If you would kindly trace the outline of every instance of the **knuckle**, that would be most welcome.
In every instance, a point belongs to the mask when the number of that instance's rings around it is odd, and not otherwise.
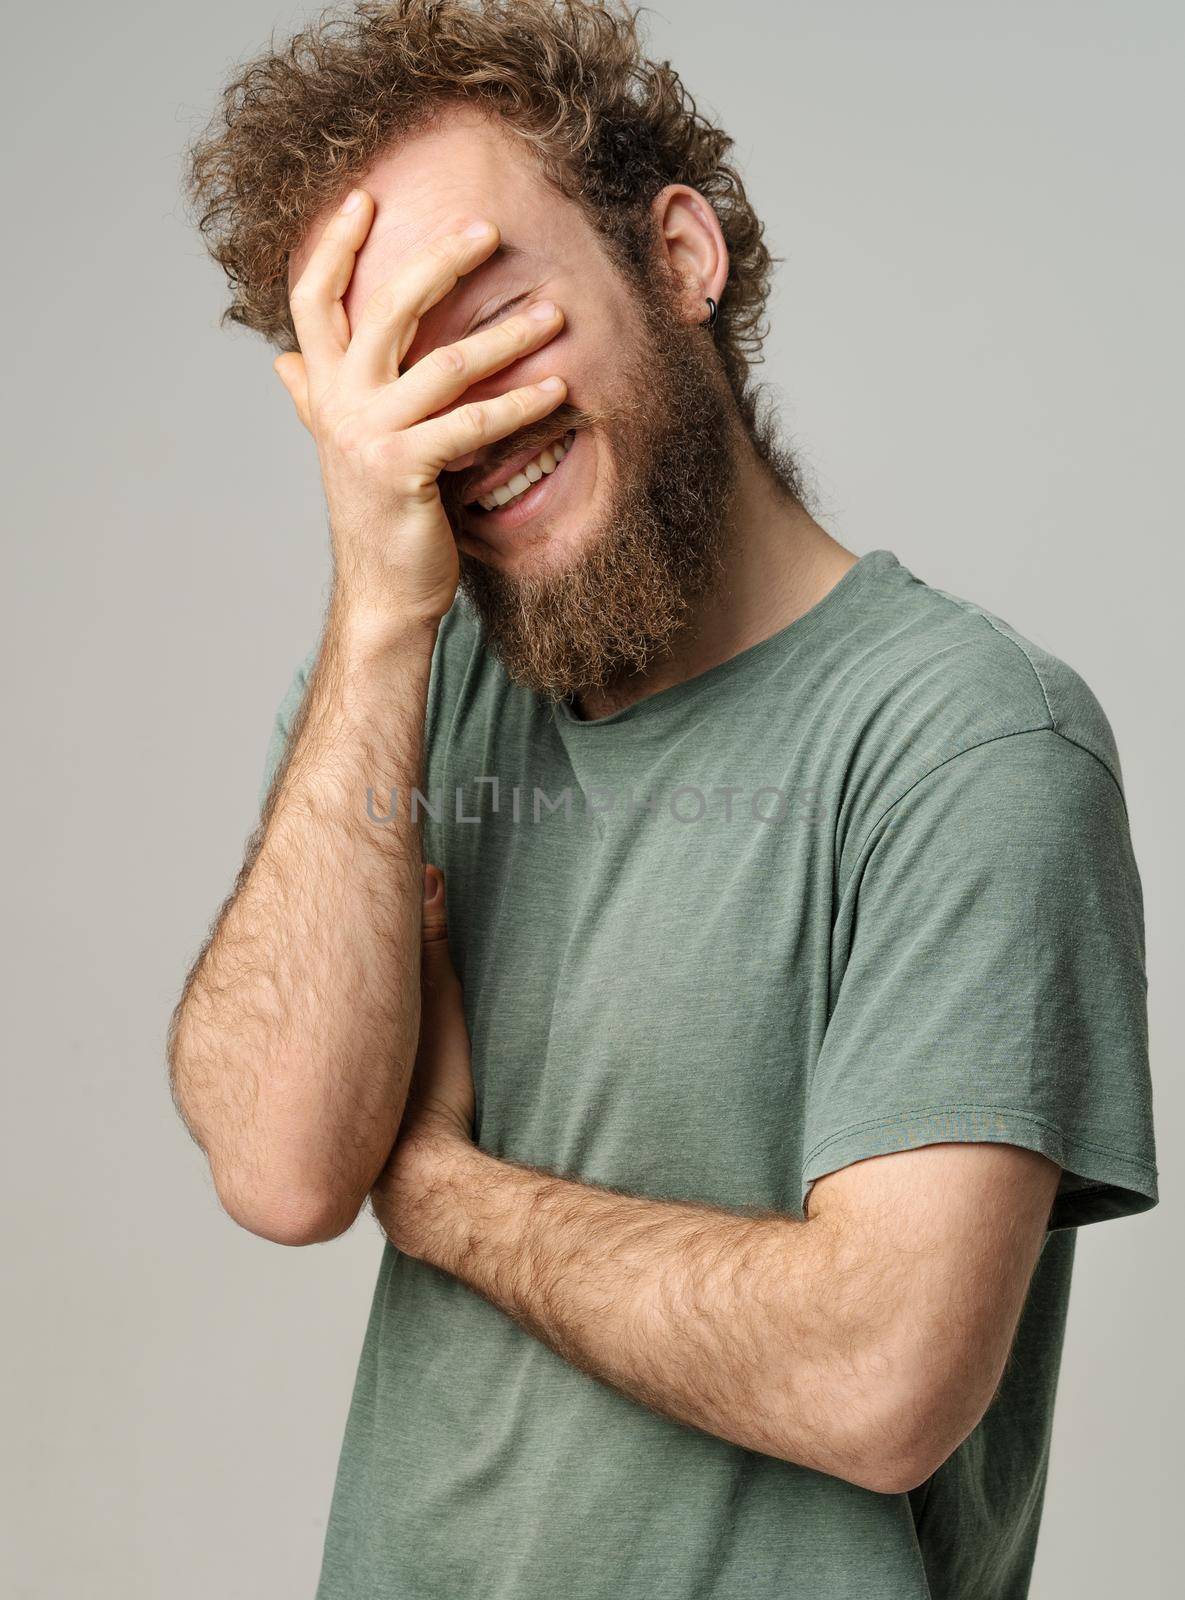
[[[470,403],[467,409],[473,425],[483,430],[492,424],[492,415],[490,403],[485,400],[479,400]]]
[[[374,290],[367,303],[366,314],[371,322],[384,324],[394,319],[398,313],[400,304],[400,297],[394,284],[389,282],[380,285]]]
[[[387,433],[376,438],[368,445],[366,453],[367,459],[385,470],[386,481],[394,488],[400,489],[402,473],[393,479],[389,469],[402,466],[402,449],[398,433]]]
[[[440,346],[432,352],[430,359],[435,369],[443,375],[448,376],[464,372],[466,365],[465,353],[456,344]]]
[[[352,455],[359,451],[365,442],[363,429],[359,418],[355,413],[332,419],[328,430],[335,449],[343,455]]]

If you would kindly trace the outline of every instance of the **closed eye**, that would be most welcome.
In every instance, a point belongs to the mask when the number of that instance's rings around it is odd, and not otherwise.
[[[467,331],[466,337],[478,331],[496,320],[505,312],[528,298],[533,291],[526,290],[506,300],[471,326]]]

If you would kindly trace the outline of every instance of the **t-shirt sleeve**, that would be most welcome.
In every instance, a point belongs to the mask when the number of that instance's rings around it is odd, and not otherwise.
[[[275,714],[267,746],[262,779],[257,804],[262,811],[273,781],[286,752],[294,721],[304,697],[308,679],[315,662],[317,651],[314,646],[297,668]]]
[[[815,1178],[866,1157],[940,1141],[1002,1141],[1043,1153],[1063,1168],[1049,1226],[1068,1227],[1145,1210],[1158,1201],[1148,1055],[1142,895],[1121,789],[1104,762],[1052,729],[997,738],[954,756],[917,782],[886,811],[863,842],[839,900],[831,1013],[809,1088],[803,1149],[803,1200]]]

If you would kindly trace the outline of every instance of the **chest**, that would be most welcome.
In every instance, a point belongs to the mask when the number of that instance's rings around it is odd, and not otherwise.
[[[671,805],[608,805],[574,784],[571,807],[508,803],[447,835],[451,941],[464,988],[477,1100],[479,1143],[491,1153],[638,1192],[737,1205],[796,1206],[798,1142],[810,1070],[825,1031],[828,1011],[832,875],[827,826],[813,808],[752,807],[742,794],[700,810],[691,795]]]

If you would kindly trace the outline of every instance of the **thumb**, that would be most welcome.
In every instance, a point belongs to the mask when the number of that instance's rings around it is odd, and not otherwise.
[[[424,866],[423,879],[422,924],[422,940],[425,945],[443,942],[447,951],[447,916],[443,872],[430,863]]]

